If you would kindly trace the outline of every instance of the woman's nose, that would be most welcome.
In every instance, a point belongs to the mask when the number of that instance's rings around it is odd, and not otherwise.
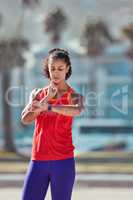
[[[55,69],[54,74],[58,74],[58,70],[56,70]]]

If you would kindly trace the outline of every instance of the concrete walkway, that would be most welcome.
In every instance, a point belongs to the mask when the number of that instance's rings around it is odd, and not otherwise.
[[[115,188],[75,188],[73,192],[73,195],[72,200],[108,200],[132,200],[133,198],[133,190],[131,189],[119,188],[113,189]],[[0,189],[0,199],[5,200],[3,199],[10,200],[20,200],[21,189],[19,188],[2,188],[4,189]],[[50,193],[50,191],[49,190],[45,199],[46,200],[51,200]]]

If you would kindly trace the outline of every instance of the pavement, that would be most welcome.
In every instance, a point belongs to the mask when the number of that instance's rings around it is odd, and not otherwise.
[[[124,174],[129,173],[133,174],[133,152],[119,152],[115,151],[117,152],[89,152],[80,154],[75,156],[76,162],[76,171],[79,173],[122,173]],[[20,156],[13,153],[8,152],[0,151],[0,173],[24,173],[26,172],[29,160],[22,159]]]
[[[133,188],[133,174],[102,174],[90,173],[92,174],[84,173],[76,173],[75,184],[76,188],[86,188],[101,187],[108,188],[106,187],[115,188]],[[22,187],[24,178],[26,174],[14,174],[10,173],[12,174],[0,174],[0,188],[21,187]]]
[[[132,191],[133,185],[133,175],[129,174],[76,174],[76,178],[75,182],[72,196],[72,200],[132,200],[133,198],[133,189]],[[0,177],[0,200],[20,200],[21,198],[21,194],[23,183],[23,179],[24,181],[25,174],[1,174]],[[49,187],[45,200],[51,200],[50,188]]]
[[[72,200],[132,200],[133,198],[133,152],[126,153],[122,152],[113,152],[115,153],[106,152],[102,153],[98,152],[90,152],[92,153],[87,152],[87,153],[77,156],[76,157],[76,179],[73,192]],[[24,178],[28,165],[28,160],[23,160],[18,156],[14,154],[10,153],[0,152],[0,200],[20,200],[21,192]],[[50,188],[47,193],[46,200],[51,200]]]
[[[116,188],[118,189],[112,188],[114,189],[110,188],[77,188],[75,187],[73,191],[72,200],[132,200],[133,198],[133,190],[131,189],[125,188],[127,189]],[[3,200],[20,200],[21,192],[21,188],[3,188],[5,189],[0,189],[0,199]],[[51,190],[49,190],[45,199],[46,200],[51,200],[50,191]]]

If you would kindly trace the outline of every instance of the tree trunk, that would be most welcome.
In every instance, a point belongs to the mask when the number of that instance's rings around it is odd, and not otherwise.
[[[2,75],[2,97],[3,113],[3,128],[4,136],[3,134],[4,142],[4,150],[11,152],[16,152],[16,148],[14,143],[13,140],[13,135],[12,124],[11,107],[7,101],[5,96],[8,89],[9,89],[10,85],[10,71],[6,70],[3,70]],[[10,97],[12,95],[9,95],[9,99]]]
[[[89,88],[92,93],[93,95],[94,93],[94,99],[92,104],[94,105],[89,108],[91,108],[90,117],[91,118],[96,118],[97,116],[97,102],[98,104],[97,99],[97,75],[96,77],[97,69],[96,59],[95,57],[91,59],[92,61],[90,69],[90,81]],[[96,95],[96,100],[95,98]]]

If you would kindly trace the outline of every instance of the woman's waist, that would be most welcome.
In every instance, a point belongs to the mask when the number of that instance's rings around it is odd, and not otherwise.
[[[55,127],[51,128],[53,127],[48,128],[42,127],[44,128],[36,129],[35,127],[34,132],[34,137],[39,137],[43,138],[41,137],[46,138],[46,137],[50,138],[48,137],[52,138],[50,137],[54,138],[53,137],[57,139],[57,138],[60,139],[65,139],[70,140],[72,137],[72,129],[71,127],[67,129],[65,128],[53,128]]]

